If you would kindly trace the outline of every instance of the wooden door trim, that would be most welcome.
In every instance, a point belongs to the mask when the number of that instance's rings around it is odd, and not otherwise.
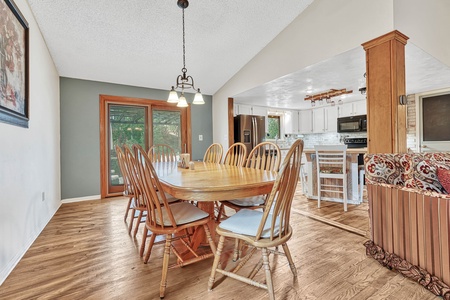
[[[234,98],[228,98],[228,135],[229,145],[230,147],[233,143],[234,145]]]
[[[182,135],[182,144],[185,136],[185,142],[187,145],[188,152],[192,154],[191,137],[192,136],[191,129],[191,112],[190,107],[184,108],[178,108],[173,105],[169,104],[165,101],[140,98],[125,97],[121,96],[104,95],[100,94],[99,97],[99,108],[100,120],[99,124],[100,142],[100,186],[101,198],[103,198],[121,195],[123,193],[108,193],[108,174],[104,171],[109,169],[108,153],[107,144],[107,131],[105,127],[106,123],[108,105],[111,104],[128,105],[145,106],[149,107],[147,118],[148,122],[145,126],[148,133],[147,139],[147,145],[151,139],[152,132],[149,127],[149,123],[152,121],[151,114],[151,107],[161,107],[169,110],[173,107],[173,110],[181,111],[181,121],[183,124],[182,128],[185,128],[185,132]]]

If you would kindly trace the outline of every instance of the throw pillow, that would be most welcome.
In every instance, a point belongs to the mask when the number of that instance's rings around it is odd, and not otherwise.
[[[450,170],[447,170],[439,167],[438,169],[437,167],[437,174],[439,181],[446,191],[448,193],[450,193]]]

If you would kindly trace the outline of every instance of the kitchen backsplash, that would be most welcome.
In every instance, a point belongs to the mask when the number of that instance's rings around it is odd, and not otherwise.
[[[284,142],[291,143],[296,139],[299,138],[303,139],[304,143],[304,148],[309,149],[314,148],[314,145],[330,145],[343,144],[344,138],[350,137],[355,138],[363,137],[367,137],[367,133],[347,133],[343,134],[337,133],[319,133],[315,134],[295,135],[288,136]]]

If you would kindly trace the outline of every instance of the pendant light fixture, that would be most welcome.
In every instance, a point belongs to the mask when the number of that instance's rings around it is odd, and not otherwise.
[[[185,61],[185,24],[184,11],[189,5],[188,0],[178,0],[177,4],[182,10],[183,47],[183,68],[181,69],[182,75],[178,75],[176,82],[176,86],[172,86],[169,95],[167,102],[172,103],[177,103],[177,107],[187,107],[188,104],[184,95],[184,91],[191,88],[196,91],[194,99],[193,104],[205,104],[204,100],[199,88],[197,90],[194,85],[194,79],[186,74],[187,72]],[[178,96],[177,89],[181,89],[181,94],[179,98]]]

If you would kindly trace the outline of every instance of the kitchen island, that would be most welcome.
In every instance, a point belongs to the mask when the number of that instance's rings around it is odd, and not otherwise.
[[[359,180],[358,155],[363,155],[367,152],[367,148],[347,148],[347,195],[349,205],[350,204],[360,204]],[[317,199],[317,174],[315,154],[315,149],[304,149],[304,152],[306,159],[304,166],[307,176],[307,190],[305,194],[308,199]],[[322,193],[322,197],[321,199],[326,201],[343,202],[342,199],[334,198],[338,195],[327,195],[327,193]]]

